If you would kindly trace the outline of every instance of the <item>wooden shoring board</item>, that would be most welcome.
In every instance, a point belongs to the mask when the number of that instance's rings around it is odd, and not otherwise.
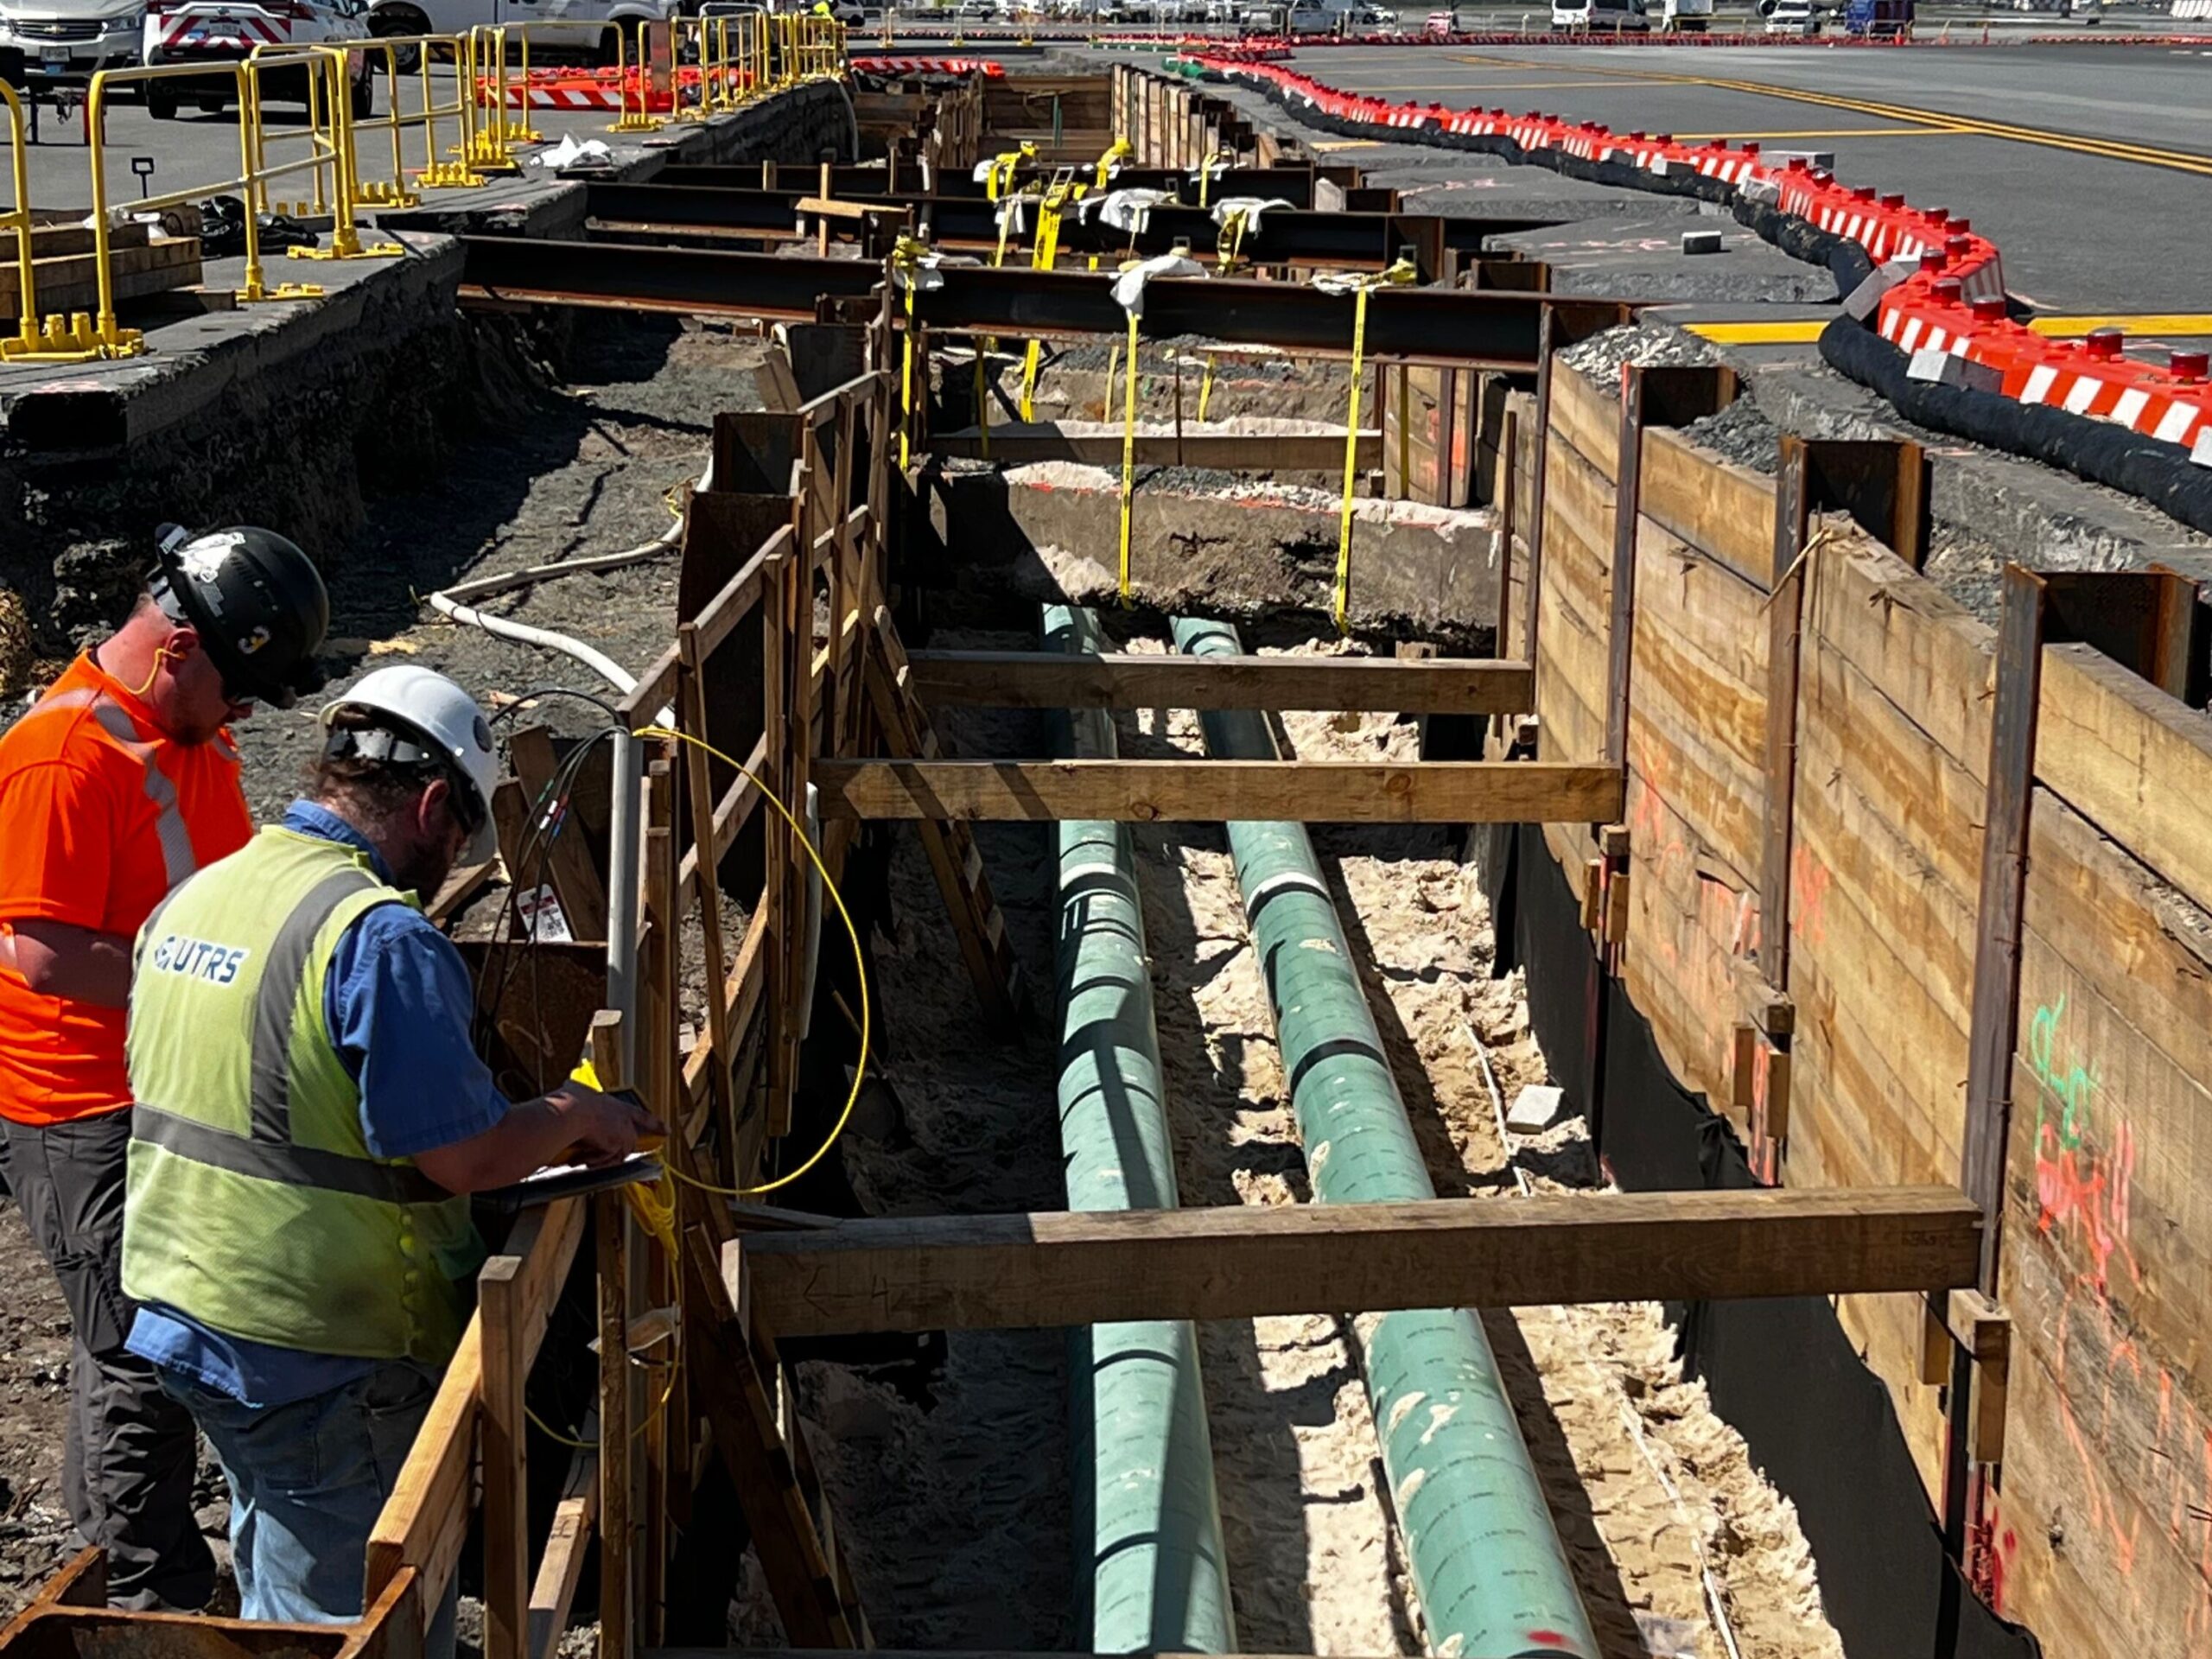
[[[2031,816],[2000,1301],[2016,1323],[2001,1492],[1993,1516],[2017,1546],[2005,1556],[2005,1612],[2030,1622],[2049,1652],[2107,1659],[2201,1643],[2207,1632],[2198,1514],[2212,1510],[2212,1478],[2202,1451],[2212,1429],[2212,1381],[2198,1357],[2208,1319],[2207,1243],[2212,1240],[2212,1148],[2202,1129],[2212,1118],[2212,1025],[2202,1017],[2203,986],[2212,982],[2212,919],[2049,789],[2039,785]],[[2050,671],[2071,645],[2045,650],[2044,710],[2050,707]]]
[[[912,690],[924,702],[1029,709],[1244,709],[1387,710],[1402,713],[1518,714],[1533,706],[1533,674],[1527,664],[1491,660],[1238,656],[1198,658],[1164,655],[1114,653],[1051,656],[1035,651],[927,651],[910,653]]]
[[[1026,997],[1020,970],[972,833],[960,813],[919,811],[899,816],[913,817],[975,987],[995,1020],[1019,1021]],[[854,766],[893,764],[930,766],[975,764],[936,760],[940,747],[925,710],[912,693],[910,667],[887,608],[878,606],[868,632],[861,671],[884,747],[902,759],[896,763],[826,761],[817,770],[817,783],[824,822],[843,816],[831,808],[832,778]]]
[[[1442,1306],[1503,1306],[1953,1288],[1978,1268],[1981,1215],[1952,1188],[1926,1187],[1537,1196],[1507,1206],[1478,1199],[1371,1205],[874,1219],[743,1236],[723,1251],[722,1274],[738,1303],[785,1336],[1079,1325],[1139,1318],[1201,1319]]]
[[[796,1456],[784,1427],[798,1423],[795,1413],[779,1412],[746,1327],[724,1289],[711,1230],[702,1225],[685,1234],[686,1302],[695,1312],[686,1322],[692,1369],[715,1379],[715,1386],[700,1391],[700,1404],[712,1427],[714,1443],[745,1508],[754,1546],[788,1637],[810,1648],[861,1646],[867,1627],[843,1597],[840,1581],[849,1580],[826,1550],[797,1473]]]
[[[448,1366],[392,1492],[372,1529],[367,1544],[366,1596],[374,1602],[405,1568],[413,1568],[421,1577],[424,1622],[435,1612],[460,1554],[467,1528],[469,1486],[481,1406],[484,1369],[482,1321],[473,1317]],[[565,1199],[523,1213],[503,1250],[523,1260],[515,1298],[521,1316],[519,1351],[525,1371],[543,1338],[546,1324],[582,1239],[585,1211],[581,1199]]]
[[[1101,819],[1135,822],[1287,821],[1357,823],[1606,823],[1619,817],[1622,799],[1621,772],[1605,763],[1229,761],[1191,760],[945,761],[868,760],[823,762],[816,772],[824,817],[1020,821]]]

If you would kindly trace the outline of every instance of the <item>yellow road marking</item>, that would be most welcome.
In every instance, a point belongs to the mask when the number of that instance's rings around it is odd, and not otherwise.
[[[2030,321],[2030,330],[2046,338],[2079,338],[2099,327],[2120,327],[2133,336],[2212,337],[2212,314],[2144,314],[2096,315],[2044,315]],[[1716,344],[1746,346],[1812,343],[1827,324],[1822,319],[1786,321],[1695,322],[1684,325],[1686,331]]]
[[[1382,141],[1367,139],[1311,142],[1306,147],[1318,152],[1331,153],[1353,149],[1370,147],[1381,147]]]
[[[1809,343],[1816,340],[1827,324],[1823,320],[1762,322],[1702,322],[1684,324],[1685,331],[1716,344],[1741,346]]]
[[[1961,136],[1966,130],[1955,126],[1905,126],[1878,129],[1840,129],[1778,131],[1758,131],[1732,129],[1705,133],[1676,133],[1672,136],[1680,142],[1707,142],[1721,139],[1761,141],[1933,136]]]
[[[1991,137],[2212,177],[2212,158],[2117,140],[2106,140],[1998,122],[1950,112],[1880,103],[1764,83],[1584,65],[1577,67],[1611,79],[1653,85],[1701,86],[1751,96],[1770,97],[1887,119],[1938,126],[1956,133]],[[1455,55],[1458,61],[1486,65],[1512,65],[1521,60],[1478,54]]]
[[[2045,315],[2032,319],[2027,326],[2035,333],[2047,337],[2065,338],[2081,337],[2100,327],[2120,327],[2133,335],[2212,336],[2212,314],[2140,314],[2137,315]]]

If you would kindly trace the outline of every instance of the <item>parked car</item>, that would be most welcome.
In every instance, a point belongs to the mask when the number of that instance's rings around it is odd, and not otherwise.
[[[1591,0],[1551,0],[1550,30],[1554,33],[1575,32],[1586,29],[1589,20]]]
[[[477,26],[528,25],[532,58],[543,53],[579,54],[610,64],[617,60],[615,36],[608,23],[620,26],[632,52],[639,23],[666,20],[697,7],[675,0],[367,0],[370,33],[385,37],[462,34]],[[404,73],[415,67],[412,48],[404,50],[398,67]],[[510,52],[519,51],[511,38]]]
[[[149,0],[143,25],[143,59],[147,65],[202,64],[221,72],[207,76],[161,78],[143,84],[148,111],[156,119],[174,119],[188,98],[207,114],[219,114],[236,99],[236,81],[228,67],[264,47],[341,44],[369,39],[365,0]],[[352,112],[357,119],[373,114],[373,64],[369,51],[349,47],[346,54],[346,79]],[[264,98],[302,104],[308,100],[308,68],[264,71],[259,84]]]
[[[1770,35],[1796,35],[1809,37],[1819,35],[1821,24],[1809,0],[1777,0],[1767,16],[1764,31]]]
[[[20,87],[35,78],[83,79],[99,69],[137,64],[141,50],[145,0],[0,0],[0,78]]]

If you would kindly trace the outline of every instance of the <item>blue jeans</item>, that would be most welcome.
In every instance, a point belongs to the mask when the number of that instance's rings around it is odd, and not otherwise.
[[[220,1460],[232,1497],[231,1537],[244,1618],[255,1620],[317,1623],[349,1623],[363,1614],[366,1541],[435,1394],[437,1375],[407,1361],[392,1361],[342,1387],[275,1408],[250,1407],[173,1369],[162,1369],[162,1387],[187,1407]],[[424,1659],[452,1659],[456,1585],[449,1581],[428,1632]]]

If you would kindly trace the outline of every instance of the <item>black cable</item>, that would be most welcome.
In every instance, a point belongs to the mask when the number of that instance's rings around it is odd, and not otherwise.
[[[492,715],[488,723],[494,726],[517,715],[532,700],[549,696],[566,696],[589,703],[607,715],[610,721],[619,726],[621,719],[620,708],[599,695],[570,686],[549,684],[531,688],[518,696]]]

